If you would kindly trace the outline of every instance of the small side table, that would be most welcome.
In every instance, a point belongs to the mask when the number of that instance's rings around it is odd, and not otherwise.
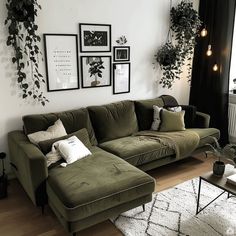
[[[222,177],[218,177],[214,175],[212,171],[200,176],[199,179],[199,186],[198,193],[197,204],[196,215],[206,208],[208,206],[226,192],[228,193],[228,199],[230,196],[230,194],[236,196],[236,185],[231,184],[227,182],[227,177],[231,175],[236,174],[236,170],[232,165],[228,164],[226,166],[224,175]],[[213,185],[223,190],[223,192],[206,205],[202,208],[199,207],[202,181],[204,181]]]

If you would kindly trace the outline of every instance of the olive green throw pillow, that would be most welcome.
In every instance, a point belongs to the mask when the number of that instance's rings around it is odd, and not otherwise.
[[[165,132],[172,131],[181,131],[185,130],[185,126],[184,119],[185,111],[176,112],[168,111],[164,109],[161,112],[161,125],[159,131]]]
[[[52,145],[54,143],[60,140],[68,139],[69,138],[73,136],[76,136],[87,148],[91,148],[92,145],[91,144],[89,137],[89,135],[86,128],[84,128],[77,131],[59,138],[51,139],[39,142],[38,144],[41,150],[45,155],[51,151]]]

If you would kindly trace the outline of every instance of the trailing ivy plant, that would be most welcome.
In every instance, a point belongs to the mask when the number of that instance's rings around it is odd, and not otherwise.
[[[156,59],[160,66],[163,72],[160,82],[164,87],[171,88],[175,80],[176,79],[180,79],[180,76],[183,71],[182,69],[187,60],[188,78],[190,82],[191,76],[191,61],[198,33],[201,26],[201,21],[197,11],[193,9],[193,3],[188,1],[181,1],[176,7],[172,7],[170,13],[170,29],[168,34],[172,35],[168,38],[167,43],[157,52]],[[170,57],[169,52],[170,47],[175,49],[176,56],[172,57],[171,65],[163,65],[160,56],[160,54],[163,58],[166,53],[166,57]],[[169,45],[166,48],[165,45]]]
[[[35,22],[35,17],[36,19],[38,11],[41,7],[36,0],[7,0],[6,7],[8,11],[7,17],[5,23],[8,27],[9,36],[8,36],[6,44],[14,49],[14,55],[12,58],[12,62],[16,65],[17,75],[16,79],[20,89],[22,93],[21,95],[23,99],[31,97],[35,100],[40,103],[44,106],[48,101],[41,90],[41,84],[45,82],[42,75],[39,71],[39,59],[41,56],[41,52],[38,45],[41,40],[40,36],[37,34],[38,26]],[[30,71],[32,76],[28,75],[27,71]]]
[[[188,75],[189,81],[191,78],[191,61],[194,50],[194,49],[196,42],[196,38],[199,32],[202,23],[199,17],[199,16],[198,12],[194,9],[193,8],[193,3],[191,2],[186,2],[182,1],[175,9],[174,6],[171,10],[171,29],[174,33],[174,38],[179,46],[180,46],[180,55],[181,63],[183,66],[186,60],[188,61],[187,67],[188,65]]]

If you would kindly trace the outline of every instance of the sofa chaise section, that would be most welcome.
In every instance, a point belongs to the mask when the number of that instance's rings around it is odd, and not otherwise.
[[[82,229],[117,215],[123,211],[136,207],[150,201],[155,187],[155,182],[150,176],[119,158],[97,147],[93,147],[91,151],[93,155],[76,162],[66,168],[62,168],[57,166],[50,169],[47,184],[47,191],[49,198],[49,206],[56,211],[56,213],[69,232],[75,232]],[[101,215],[97,220],[96,217],[97,214]]]
[[[25,116],[23,119],[24,123],[24,131],[14,131],[9,134],[8,139],[13,169],[17,177],[34,204],[42,207],[48,202],[50,206],[61,222],[68,231],[73,233],[97,223],[116,216],[120,213],[142,205],[152,200],[152,194],[155,188],[155,183],[154,179],[145,173],[116,156],[96,146],[97,142],[87,109],[83,108],[81,109],[63,112]],[[58,165],[47,168],[45,155],[38,147],[30,142],[26,135],[35,132],[46,129],[54,123],[57,119],[61,119],[68,134],[83,128],[87,129],[90,138],[92,155],[77,161],[64,168]],[[133,128],[138,131],[135,122]],[[122,105],[122,109],[127,107]]]

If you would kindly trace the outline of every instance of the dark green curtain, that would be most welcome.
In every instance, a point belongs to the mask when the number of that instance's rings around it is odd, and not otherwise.
[[[207,37],[199,37],[195,50],[193,62],[192,78],[190,94],[190,104],[196,106],[199,111],[205,112],[211,115],[211,126],[220,129],[221,133],[221,143],[224,144],[228,143],[228,103],[229,77],[231,53],[235,11],[235,4],[236,0],[200,0],[199,12],[201,19],[206,25],[208,32]],[[208,44],[212,44],[213,55],[207,58],[206,53]],[[213,71],[213,66],[216,62],[219,68],[218,71]]]

